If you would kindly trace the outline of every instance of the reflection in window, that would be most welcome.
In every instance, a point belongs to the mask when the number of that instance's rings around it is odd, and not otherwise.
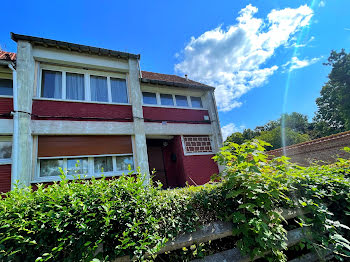
[[[146,92],[141,93],[143,94],[143,103],[146,104],[157,104],[156,94],[154,93]]]
[[[58,176],[62,174],[61,173],[59,169],[60,166],[63,170],[63,159],[43,159],[45,160],[40,160],[40,177],[54,176]]]
[[[71,73],[67,73],[66,76],[66,98],[72,100],[84,100],[85,98],[84,78],[84,75],[80,74]]]
[[[202,101],[200,97],[192,97],[191,95],[191,103],[193,108],[200,108],[204,107],[202,105]]]
[[[4,95],[11,96],[13,95],[13,83],[11,79],[0,79],[0,95]]]
[[[108,94],[107,83],[107,79],[106,77],[94,76],[90,76],[90,85],[91,97],[91,101],[106,102],[108,102]]]
[[[42,82],[41,93],[41,97],[61,99],[62,97],[62,73],[60,72],[44,70],[42,72]]]
[[[123,157],[118,157],[116,158],[117,166],[117,171],[125,171],[129,169],[129,165],[131,166],[131,170],[133,170],[134,169],[133,158],[132,156],[127,156]]]
[[[88,170],[88,158],[75,158],[71,159],[67,159],[67,174],[70,175],[83,174],[87,174]]]
[[[3,159],[9,159],[11,158],[12,148],[12,142],[8,141],[0,141],[0,160]]]
[[[168,105],[172,106],[174,105],[173,96],[169,94],[160,94],[161,105]]]
[[[111,156],[108,156],[104,157],[95,157],[94,160],[94,173],[106,172],[110,172],[113,171],[113,163],[112,158]]]
[[[176,104],[177,106],[188,107],[188,103],[187,98],[186,96],[176,95],[175,94]]]
[[[127,90],[126,80],[124,79],[110,78],[111,86],[112,102],[117,103],[128,103]]]

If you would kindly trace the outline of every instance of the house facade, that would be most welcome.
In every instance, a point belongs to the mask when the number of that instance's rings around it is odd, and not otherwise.
[[[47,183],[59,180],[59,167],[66,171],[68,177],[73,179],[78,175],[83,175],[87,178],[105,176],[114,177],[138,168],[149,179],[162,182],[164,188],[184,186],[186,183],[198,185],[208,182],[211,175],[219,171],[216,163],[211,159],[223,144],[214,94],[214,88],[179,76],[142,71],[139,64],[140,55],[11,33],[11,37],[17,44],[17,54],[0,51],[0,192],[10,191],[17,180],[22,187],[40,183]]]

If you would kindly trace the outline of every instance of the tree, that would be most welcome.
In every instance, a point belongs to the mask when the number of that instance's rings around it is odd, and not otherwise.
[[[332,66],[332,70],[328,76],[329,80],[322,88],[320,97],[315,100],[318,108],[314,118],[316,133],[319,137],[328,135],[348,130],[350,129],[350,58],[350,54],[347,54],[343,48],[339,53],[332,51],[326,65]]]

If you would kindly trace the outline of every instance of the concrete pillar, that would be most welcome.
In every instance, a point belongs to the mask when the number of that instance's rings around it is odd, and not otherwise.
[[[32,178],[33,168],[33,162],[32,145],[33,141],[31,133],[31,122],[32,102],[34,83],[35,62],[32,53],[32,47],[30,43],[25,41],[17,41],[17,61],[16,65],[17,79],[17,85],[16,90],[14,93],[14,101],[16,100],[14,107],[14,121],[13,144],[13,160],[11,180],[12,188],[18,179],[20,186],[29,186]]]
[[[214,91],[207,91],[205,95],[205,103],[208,109],[211,122],[212,134],[212,148],[214,153],[216,153],[219,151],[223,144],[223,142],[220,124],[215,98]],[[222,171],[224,167],[220,166],[219,165],[219,170]]]
[[[147,149],[145,132],[143,116],[142,101],[142,94],[140,86],[138,60],[129,58],[129,83],[131,91],[130,93],[130,97],[132,105],[132,109],[134,121],[134,127],[135,149],[134,155],[136,156],[135,163],[137,167],[139,167],[142,174],[145,174],[146,178],[146,183],[149,183],[150,178],[149,169]]]

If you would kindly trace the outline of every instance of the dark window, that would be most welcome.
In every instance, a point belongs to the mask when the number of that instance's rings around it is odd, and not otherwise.
[[[160,94],[161,105],[168,105],[172,106],[174,105],[173,96],[169,94]]]
[[[54,98],[61,99],[62,97],[62,73],[60,72],[44,70],[42,72],[42,82],[41,93],[41,97],[50,98]]]
[[[157,104],[156,94],[154,93],[146,92],[141,93],[143,94],[143,103],[146,104]]]
[[[200,97],[191,97],[191,101],[192,107],[196,108],[200,108],[204,107],[202,105],[202,101]]]
[[[0,95],[7,95],[12,96],[13,94],[13,83],[11,79],[0,79]]]
[[[187,98],[186,96],[177,95],[175,96],[176,100],[176,104],[177,106],[188,107],[188,103]]]

